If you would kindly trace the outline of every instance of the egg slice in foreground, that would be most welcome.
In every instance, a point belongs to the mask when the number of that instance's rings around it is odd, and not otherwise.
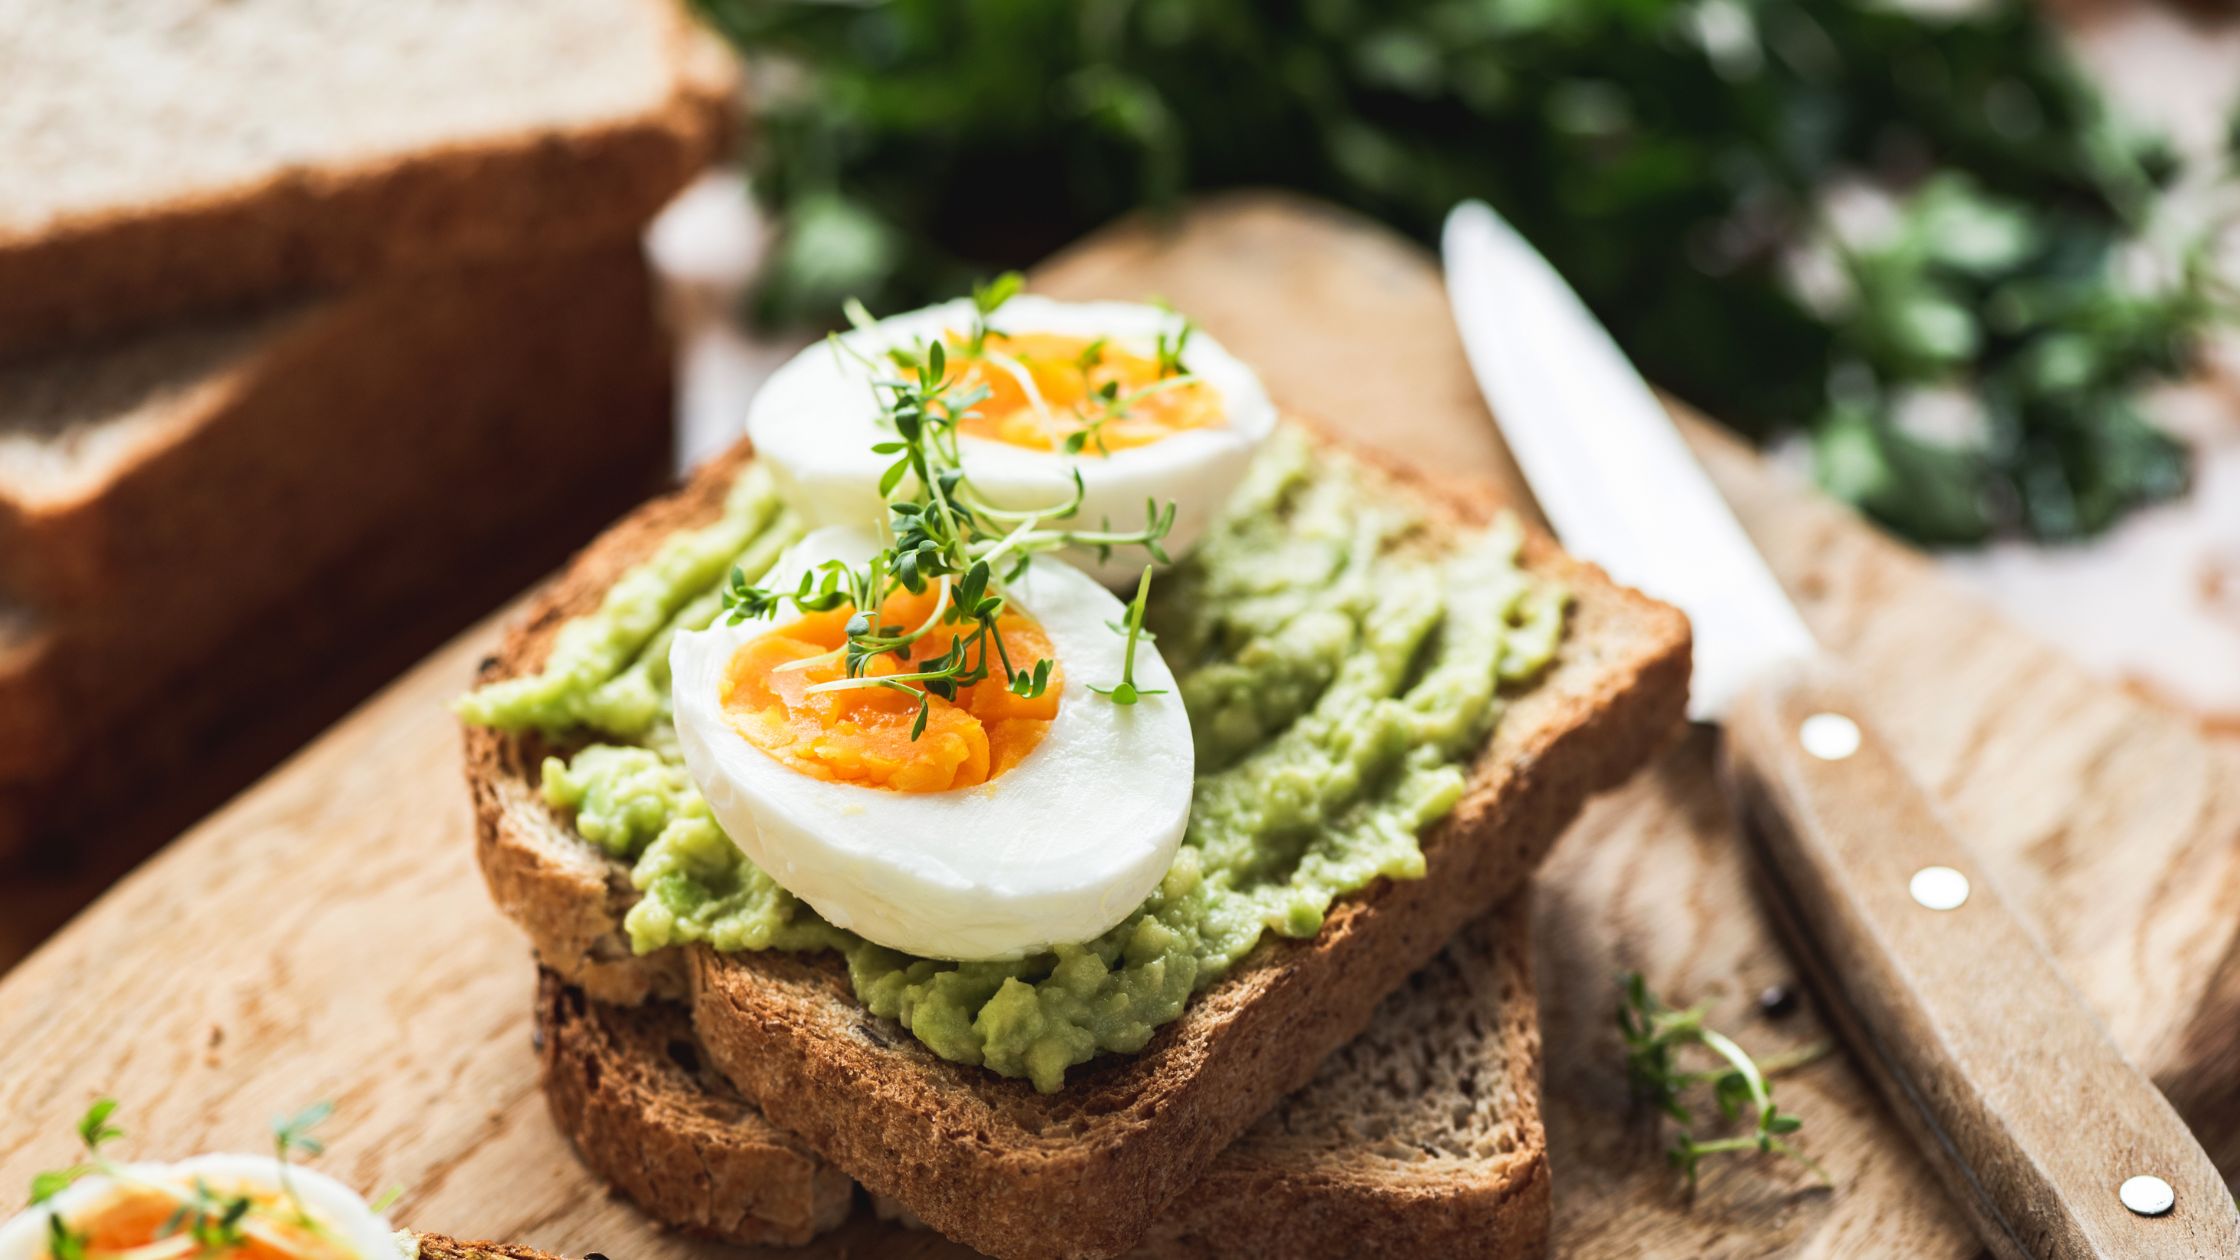
[[[877,480],[894,458],[870,449],[893,438],[873,382],[897,375],[884,352],[944,341],[955,380],[991,392],[959,426],[961,462],[973,486],[994,506],[1018,511],[1067,501],[1078,469],[1086,497],[1067,529],[1133,531],[1144,527],[1147,502],[1176,508],[1164,549],[1178,558],[1192,547],[1221,508],[1275,423],[1275,408],[1254,372],[1202,331],[1190,334],[1178,358],[1187,379],[1160,376],[1159,338],[1178,339],[1185,321],[1169,310],[1130,302],[1065,303],[1028,295],[1005,302],[987,321],[995,331],[977,360],[964,348],[976,311],[962,299],[890,318],[805,350],[771,376],[750,407],[745,427],[759,455],[775,469],[791,501],[816,525],[856,524],[883,516]],[[1109,586],[1133,583],[1145,560],[1142,550],[1127,546],[1105,559],[1084,548],[1065,556]],[[1099,394],[1109,384],[1114,398],[1134,400],[1113,416]]]
[[[1021,637],[1037,633],[1057,667],[1037,702],[1010,695],[993,677],[972,710],[934,698],[924,735],[908,739],[916,701],[881,689],[808,694],[794,662],[831,643],[830,627],[784,603],[776,617],[678,635],[671,648],[675,719],[686,766],[718,822],[747,857],[827,920],[882,945],[921,956],[954,959],[1014,958],[1058,944],[1089,940],[1121,921],[1150,895],[1173,860],[1189,812],[1194,758],[1188,723],[1171,675],[1149,640],[1138,642],[1132,675],[1139,689],[1165,691],[1123,706],[1091,690],[1122,678],[1125,606],[1089,576],[1046,555],[1003,591]],[[762,585],[791,592],[802,573],[831,558],[858,566],[881,544],[868,530],[829,527],[812,533],[781,558]],[[839,677],[836,664],[816,676]]]
[[[312,1226],[302,1225],[280,1179],[278,1162],[270,1156],[212,1154],[171,1163],[138,1163],[83,1178],[50,1199],[0,1225],[0,1260],[49,1260],[51,1217],[58,1216],[71,1232],[87,1238],[89,1253],[131,1252],[148,1260],[167,1260],[174,1248],[180,1260],[398,1260],[415,1250],[357,1194],[336,1180],[300,1166],[288,1167],[287,1178]],[[220,1252],[202,1252],[177,1218],[180,1208],[195,1201],[198,1181],[219,1200],[247,1195],[253,1208],[240,1222],[243,1242]]]

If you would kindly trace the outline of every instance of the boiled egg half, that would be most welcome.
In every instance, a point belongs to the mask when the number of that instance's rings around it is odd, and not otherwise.
[[[0,1227],[0,1260],[50,1260],[52,1217],[87,1243],[88,1255],[126,1255],[141,1260],[402,1260],[417,1249],[350,1188],[311,1169],[290,1165],[283,1184],[278,1161],[270,1156],[211,1154],[171,1163],[133,1163],[84,1177],[41,1204],[30,1207]],[[244,1198],[251,1206],[238,1222],[239,1242],[221,1250],[203,1251],[186,1225],[198,1205]]]
[[[804,350],[772,376],[750,406],[746,431],[799,510],[817,525],[875,522],[883,510],[877,482],[894,457],[871,448],[894,439],[876,382],[898,375],[886,353],[943,343],[956,396],[984,388],[988,394],[958,417],[960,462],[974,490],[996,508],[1019,511],[1068,502],[1078,470],[1085,496],[1073,518],[1050,525],[1080,531],[1142,529],[1150,502],[1175,511],[1163,548],[1176,558],[1188,551],[1217,514],[1275,424],[1275,410],[1255,373],[1204,332],[1184,333],[1184,318],[1157,306],[1114,302],[1066,303],[1028,295],[1011,298],[986,319],[988,334],[973,350],[974,304],[964,299],[889,318]],[[1106,557],[1084,547],[1066,557],[1110,586],[1132,584],[1145,561],[1142,550],[1128,546]]]
[[[1169,671],[1148,638],[1136,643],[1132,678],[1142,698],[1125,705],[1095,691],[1123,677],[1126,607],[1096,580],[1047,554],[1001,592],[1007,602],[993,634],[1016,670],[1054,661],[1045,689],[1031,699],[1009,690],[1001,667],[951,700],[929,697],[924,728],[913,738],[917,697],[883,687],[850,686],[840,654],[853,607],[804,614],[787,601],[774,616],[677,635],[671,651],[676,726],[686,766],[724,830],[749,859],[830,922],[882,945],[929,958],[1012,959],[1058,944],[1089,941],[1142,904],[1171,865],[1189,812],[1194,762],[1187,718]],[[945,594],[936,582],[921,595],[898,590],[878,610],[881,625],[934,627],[903,653],[883,653],[867,662],[862,677],[891,676],[925,668],[974,625],[938,625]],[[858,567],[883,544],[869,529],[828,526],[789,549],[762,583],[768,590],[792,592],[803,574],[832,559]]]

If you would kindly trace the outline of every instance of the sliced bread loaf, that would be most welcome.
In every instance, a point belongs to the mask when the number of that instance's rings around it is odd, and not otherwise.
[[[602,419],[598,405],[641,396],[645,381],[669,377],[668,347],[656,321],[651,277],[636,244],[621,243],[438,274],[406,275],[344,295],[0,368],[0,592],[61,618],[80,608],[134,604],[167,585],[192,588],[207,603],[238,606],[246,578],[284,579],[431,485],[463,500],[499,503],[520,483],[543,485],[599,466],[587,455],[649,449],[663,438],[639,413]],[[557,426],[559,411],[579,429]]]
[[[735,76],[729,60],[667,0],[21,0],[0,23],[9,108],[0,116],[0,355],[155,323],[164,317],[362,280],[380,272],[613,241],[633,234],[715,151]]]
[[[1385,999],[1366,1033],[1326,1060],[1314,1078],[1231,1144],[1145,1240],[1146,1256],[1330,1258],[1370,1255],[1530,1257],[1545,1250],[1551,1188],[1538,1106],[1539,1031],[1529,967],[1529,905],[1519,897],[1465,930],[1427,967]],[[794,1242],[837,1224],[849,1205],[849,1181],[767,1120],[710,1068],[685,1007],[665,1001],[629,1007],[594,1002],[544,968],[537,1015],[548,1105],[586,1164],[660,1220],[683,1231],[739,1243]]]
[[[1366,1025],[1378,1002],[1467,922],[1518,889],[1589,794],[1623,780],[1671,736],[1684,711],[1689,637],[1685,619],[1533,537],[1524,554],[1528,569],[1566,584],[1575,596],[1573,622],[1554,668],[1514,701],[1479,762],[1463,803],[1424,840],[1427,879],[1379,883],[1342,901],[1313,940],[1268,942],[1134,1055],[1093,1061],[1056,1094],[939,1059],[907,1035],[866,1014],[835,957],[688,951],[689,976],[670,957],[633,958],[619,925],[632,896],[624,870],[574,835],[543,803],[537,788],[538,741],[476,729],[465,738],[482,865],[499,905],[527,927],[543,958],[570,979],[618,1001],[687,991],[707,1054],[772,1120],[853,1177],[948,1234],[998,1256],[1112,1256],[1131,1248],[1222,1149]],[[484,683],[538,669],[559,626],[594,607],[614,578],[673,530],[708,518],[746,454],[734,451],[673,496],[622,523],[541,594],[481,673]],[[1457,499],[1406,473],[1387,471],[1389,491],[1444,508],[1458,521],[1485,519],[1495,506],[1487,495]]]
[[[30,813],[60,828],[97,806],[148,795],[155,765],[199,758],[292,698],[344,677],[355,680],[355,694],[334,694],[328,717],[380,682],[361,663],[397,668],[526,581],[663,477],[670,445],[671,362],[642,256],[628,243],[439,276],[408,277],[209,332],[180,332],[0,370],[0,584],[38,593],[0,599],[0,815]]]

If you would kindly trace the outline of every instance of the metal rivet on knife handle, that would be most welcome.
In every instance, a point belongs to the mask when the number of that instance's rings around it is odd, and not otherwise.
[[[2152,1217],[2168,1213],[2174,1207],[2175,1193],[2170,1184],[2159,1177],[2139,1174],[2128,1179],[2119,1188],[2119,1197],[2126,1208],[2138,1215]]]
[[[1799,740],[1806,751],[1816,758],[1825,761],[1841,761],[1855,754],[1861,745],[1861,731],[1855,722],[1839,713],[1813,713],[1803,721],[1799,729]]]
[[[1909,882],[1909,892],[1917,903],[1930,910],[1945,911],[1956,909],[1966,902],[1971,892],[1970,882],[1962,872],[1947,866],[1933,865],[1924,867],[1914,872]]]

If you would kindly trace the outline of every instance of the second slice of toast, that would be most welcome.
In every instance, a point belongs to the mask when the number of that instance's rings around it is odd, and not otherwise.
[[[1521,896],[1465,929],[1435,961],[1386,998],[1369,1030],[1323,1063],[1317,1075],[1225,1149],[1140,1248],[1151,1258],[1273,1256],[1304,1260],[1370,1255],[1471,1255],[1510,1260],[1542,1254],[1549,1226],[1550,1182],[1538,1104],[1539,1030],[1529,959],[1529,902]],[[546,969],[541,974],[537,1018],[547,1104],[587,1165],[662,1222],[686,1232],[738,1243],[802,1242],[845,1217],[853,1195],[850,1181],[760,1114],[710,1068],[685,1007],[667,1001],[627,1007],[593,1001]]]
[[[468,775],[478,810],[478,853],[498,904],[527,928],[546,962],[599,997],[626,1002],[683,994],[709,1058],[776,1124],[875,1193],[889,1197],[945,1234],[999,1257],[1113,1256],[1132,1248],[1204,1174],[1216,1155],[1369,1023],[1378,1003],[1470,921],[1519,889],[1590,794],[1621,782],[1667,741],[1684,714],[1689,632],[1679,613],[1620,586],[1535,534],[1522,554],[1527,572],[1565,585],[1574,597],[1568,633],[1552,668],[1510,702],[1455,811],[1424,837],[1425,879],[1379,882],[1340,901],[1314,939],[1268,941],[1132,1056],[1102,1058],[1076,1070],[1056,1095],[937,1057],[897,1026],[871,1016],[854,996],[837,957],[689,952],[635,957],[618,927],[633,897],[624,867],[575,836],[538,796],[536,741],[478,728],[467,733]],[[740,451],[611,531],[542,595],[482,671],[483,683],[539,669],[561,624],[594,608],[609,585],[669,533],[709,519],[746,454]],[[1384,470],[1382,493],[1404,497],[1457,525],[1485,521],[1499,506],[1489,493],[1456,498],[1413,474]]]

